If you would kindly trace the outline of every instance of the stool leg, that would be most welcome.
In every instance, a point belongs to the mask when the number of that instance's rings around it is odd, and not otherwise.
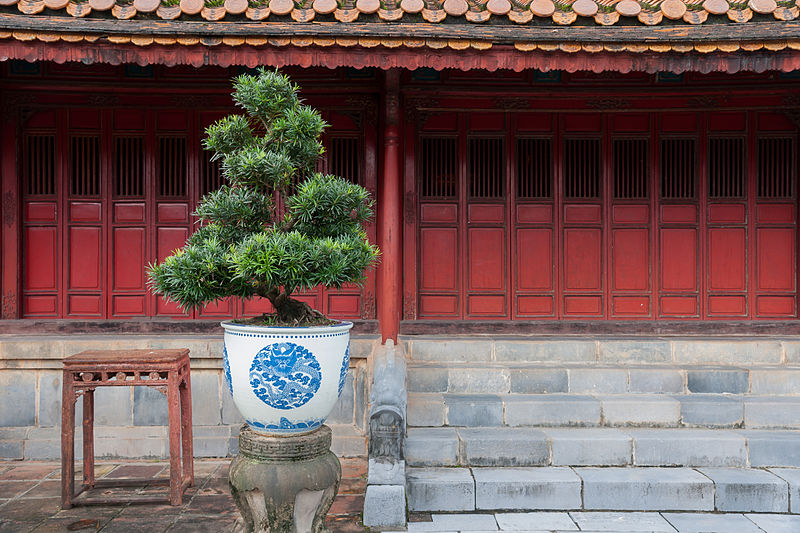
[[[191,385],[190,381],[189,364],[186,365],[185,379],[180,388],[181,410],[182,461],[183,461],[183,473],[184,479],[189,479],[189,486],[194,485],[193,462],[192,404],[191,399]]]
[[[75,403],[74,390],[72,384],[70,372],[64,370],[62,382],[62,434],[61,467],[62,509],[70,509],[72,506],[72,496],[74,492],[74,447]]]
[[[181,451],[180,430],[180,401],[179,384],[176,371],[169,373],[167,394],[169,423],[170,470],[170,504],[176,506],[182,504],[182,493],[181,489],[182,481],[180,455]]]
[[[84,484],[89,487],[93,487],[95,483],[94,466],[94,446],[93,433],[94,411],[94,389],[86,389],[83,396],[83,478]]]

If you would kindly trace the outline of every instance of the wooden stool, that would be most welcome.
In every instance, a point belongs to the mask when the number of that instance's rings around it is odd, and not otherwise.
[[[172,505],[181,505],[183,491],[193,484],[193,453],[189,349],[164,349],[160,350],[105,350],[85,351],[64,359],[62,401],[62,508],[69,509],[73,504],[144,503],[168,502]],[[169,422],[170,479],[157,479],[95,480],[93,428],[94,416],[94,389],[103,386],[143,386],[156,387],[167,395]],[[101,487],[140,486],[144,484],[164,484],[169,483],[169,497],[157,496],[146,496],[122,498],[77,497],[89,488]],[[74,491],[74,447],[75,403],[79,395],[83,395],[83,485],[78,491]]]

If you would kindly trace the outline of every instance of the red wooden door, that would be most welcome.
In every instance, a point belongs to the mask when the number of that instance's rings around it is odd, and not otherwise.
[[[148,293],[144,267],[182,247],[197,221],[192,214],[201,196],[223,184],[218,167],[199,146],[203,128],[229,111],[64,108],[34,114],[27,123],[22,136],[23,214],[23,317],[82,318],[120,318],[136,316],[162,316],[187,317],[175,304]],[[327,158],[324,170],[350,177],[375,192],[375,137],[364,121],[346,120],[332,112],[333,125],[326,135]],[[341,318],[374,318],[374,275],[370,275],[365,291],[355,286],[336,291],[316,290],[304,296],[313,306],[330,316]],[[221,318],[260,314],[268,310],[266,303],[255,300],[243,304],[226,300],[211,304],[191,316],[197,318]],[[367,229],[371,239],[376,238],[373,224]]]
[[[416,282],[418,305],[407,307],[406,318],[526,319],[549,318],[588,319],[716,319],[784,318],[797,317],[797,177],[795,128],[780,114],[748,112],[714,113],[479,113],[457,112],[426,117],[407,144],[415,162],[415,177],[408,187],[416,192],[418,209]]]

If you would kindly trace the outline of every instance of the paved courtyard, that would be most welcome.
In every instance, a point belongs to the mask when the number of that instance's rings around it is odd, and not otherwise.
[[[0,462],[0,533],[102,532],[107,533],[162,533],[167,532],[216,533],[233,531],[238,514],[229,492],[227,481],[228,460],[200,460],[195,461],[196,485],[186,491],[184,504],[178,508],[165,505],[126,505],[78,507],[68,510],[60,510],[60,464],[53,462]],[[577,532],[631,533],[635,532],[680,533],[800,533],[800,515],[734,513],[580,512],[537,512],[533,513],[459,514],[411,513],[408,533],[427,532],[447,533],[503,531],[530,532]],[[367,532],[360,524],[366,481],[366,459],[341,459],[343,475],[339,493],[329,513],[327,524],[332,533]],[[165,477],[168,473],[167,462],[120,461],[99,463],[96,467],[96,477],[108,479],[121,479],[139,477]],[[138,493],[152,493],[166,490],[163,486],[138,488]],[[128,489],[103,489],[108,493],[118,493]]]
[[[196,533],[220,533],[233,531],[238,514],[228,488],[227,471],[230,460],[201,460],[195,460],[195,486],[186,490],[183,506],[177,507],[166,505],[124,505],[75,507],[69,510],[60,510],[60,464],[53,462],[0,462],[0,533],[54,533],[58,532],[149,533],[179,532]],[[343,473],[340,489],[328,516],[327,525],[333,533],[365,532],[360,524],[366,480],[366,459],[341,459]],[[96,478],[117,479],[168,476],[168,462],[139,462],[121,461],[96,464]],[[139,493],[165,492],[165,486],[139,488]],[[122,492],[124,489],[103,489],[103,492]]]

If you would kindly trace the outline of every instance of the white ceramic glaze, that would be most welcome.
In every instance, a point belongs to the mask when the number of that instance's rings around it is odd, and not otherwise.
[[[349,331],[354,324],[346,322],[331,326],[296,328],[287,328],[241,325],[231,322],[223,322],[224,333],[224,368],[227,382],[236,407],[254,431],[266,434],[298,434],[307,433],[321,426],[335,405],[343,387],[349,364]]]

